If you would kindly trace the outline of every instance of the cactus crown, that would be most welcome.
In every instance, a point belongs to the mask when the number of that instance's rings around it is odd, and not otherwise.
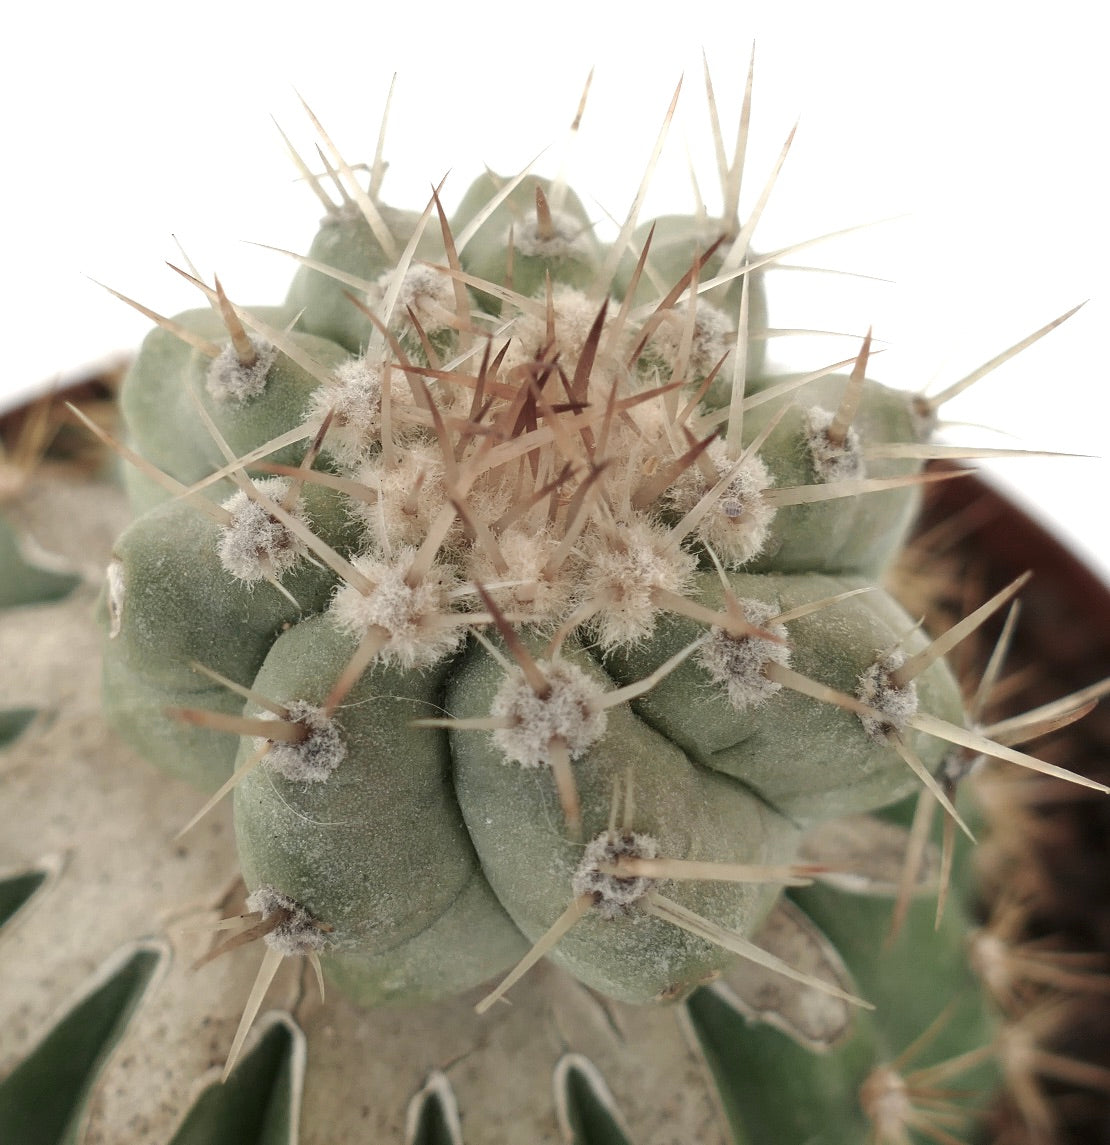
[[[857,353],[798,377],[767,374],[763,259],[749,246],[755,220],[736,216],[742,150],[720,169],[727,217],[666,218],[642,227],[636,201],[613,244],[603,245],[568,186],[531,177],[479,179],[450,221],[435,193],[420,215],[384,206],[377,170],[366,189],[324,136],[333,164],[322,178],[297,159],[329,212],[282,308],[246,309],[191,274],[211,308],[157,321],[125,387],[134,503],[146,510],[118,541],[106,596],[106,706],[118,728],[146,755],[210,793],[201,815],[231,790],[249,911],[225,947],[263,936],[268,952],[229,1059],[229,1070],[282,957],[339,967],[346,987],[361,1002],[414,1001],[458,993],[509,971],[479,1005],[484,1011],[544,954],[589,986],[622,1002],[677,1002],[741,958],[838,1000],[866,1006],[854,989],[813,974],[753,942],[782,890],[829,874],[827,863],[799,860],[807,838],[832,820],[880,809],[923,787],[970,834],[955,802],[957,752],[987,754],[1094,787],[1099,786],[970,729],[944,655],[1016,594],[1017,582],[940,639],[929,641],[878,584],[906,535],[921,484],[959,474],[923,470],[939,400],[902,393],[867,379],[870,333]],[[880,1140],[903,1140],[910,1098],[877,1075],[864,1097]]]

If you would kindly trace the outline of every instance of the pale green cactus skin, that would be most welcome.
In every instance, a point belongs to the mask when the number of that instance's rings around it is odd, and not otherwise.
[[[759,864],[790,862],[803,825],[883,806],[908,794],[918,783],[895,749],[870,737],[856,715],[786,689],[740,712],[694,655],[642,695],[607,712],[604,735],[572,758],[583,831],[558,830],[560,799],[548,768],[520,768],[487,732],[409,726],[442,708],[458,719],[486,718],[506,669],[471,637],[417,667],[373,663],[333,717],[348,754],[321,783],[285,779],[264,763],[236,788],[236,824],[247,885],[274,887],[325,923],[345,981],[358,993],[375,995],[380,960],[392,953],[415,998],[461,987],[442,976],[456,943],[429,960],[436,983],[413,980],[405,947],[448,914],[465,886],[482,901],[487,923],[473,922],[476,981],[491,977],[522,944],[518,934],[505,941],[509,918],[528,940],[536,940],[566,907],[583,843],[607,829],[615,784],[633,783],[637,830],[653,837],[666,857]],[[160,765],[213,791],[264,742],[245,737],[236,757],[233,737],[205,727],[180,728],[172,708],[243,712],[243,700],[196,671],[199,663],[277,702],[322,705],[359,643],[327,614],[337,577],[319,561],[301,562],[281,580],[294,602],[265,584],[229,576],[216,552],[220,527],[183,499],[140,517],[116,545],[118,600],[107,594],[107,712],[133,744]],[[880,654],[899,645],[910,656],[926,644],[906,615],[873,584],[909,526],[914,489],[780,507],[755,557],[726,559],[730,594],[781,612],[861,586],[875,589],[791,623],[787,639],[795,670],[848,694]],[[319,382],[279,350],[258,395],[230,398],[209,392],[210,359],[162,330],[149,337],[125,387],[123,404],[137,449],[179,481],[197,482],[226,460],[196,407],[199,399],[233,452],[243,455],[303,424]],[[552,956],[589,984],[623,1001],[680,998],[731,961],[732,955],[661,920],[632,911],[617,920],[589,917],[559,944]],[[467,272],[542,300],[546,287],[589,289],[604,258],[580,201],[568,192],[553,219],[572,234],[510,253],[508,242],[536,226],[536,183],[522,183],[479,227],[462,260]],[[655,608],[632,628],[585,625],[562,645],[560,659],[581,665],[602,694],[645,678],[707,631],[704,623]],[[306,264],[298,273],[285,309],[256,314],[271,329],[303,310],[289,344],[328,371],[365,349],[374,327],[345,294],[348,287]],[[774,489],[821,483],[805,442],[807,409],[835,410],[847,380],[825,377],[780,400],[753,406],[744,420],[746,444],[781,417],[759,451]],[[730,931],[750,935],[776,899],[775,887],[694,882],[670,896]],[[372,282],[391,265],[365,221],[345,215],[326,221],[310,257]],[[308,481],[302,490],[312,531],[343,558],[384,548],[356,527],[344,495]],[[919,431],[908,397],[868,381],[852,428],[862,442],[913,442]],[[723,616],[726,594],[697,539],[688,538],[685,594]],[[694,246],[689,227],[671,217],[658,229],[653,275],[682,277]],[[958,691],[942,662],[916,682],[923,711],[959,723]],[[459,234],[499,187],[489,175],[473,185],[451,225]],[[672,527],[690,507],[663,490],[636,518]],[[218,346],[228,343],[218,314],[198,310],[178,320]],[[933,771],[948,750],[943,741],[908,731],[910,744]],[[535,652],[572,608],[564,603],[527,637]],[[385,209],[399,246],[413,235],[418,215]],[[868,477],[911,474],[920,463],[904,460],[868,464]],[[648,354],[639,385],[666,383],[666,360]],[[416,250],[445,261],[441,241],[426,228]],[[701,407],[706,416],[729,400],[720,382]],[[341,474],[352,471],[324,440],[323,458]],[[305,441],[284,447],[274,460],[297,462]],[[369,985],[360,985],[358,958],[367,958]],[[379,446],[371,435],[362,448],[371,463]],[[654,296],[643,278],[636,299]],[[739,313],[735,289],[724,302]]]
[[[478,228],[462,259],[465,270],[487,281],[508,286],[529,297],[543,291],[547,277],[553,283],[585,290],[595,279],[601,264],[602,251],[594,236],[593,226],[580,199],[570,191],[561,206],[552,210],[554,235],[545,243],[535,235],[537,227],[536,192],[550,196],[553,183],[542,178],[519,183]],[[457,234],[464,230],[504,188],[510,180],[489,174],[474,181],[452,217],[452,230]],[[478,293],[478,304],[498,315],[502,308],[500,298]],[[511,256],[508,237],[511,230],[514,238]],[[522,251],[520,240],[527,235],[529,240]]]
[[[186,502],[174,501],[157,505],[131,525],[116,543],[110,584],[101,601],[102,622],[112,631],[116,624],[113,584],[128,585],[126,612],[142,622],[120,623],[117,635],[107,642],[104,663],[106,713],[136,750],[168,771],[206,789],[215,789],[228,776],[237,746],[231,738],[203,728],[186,727],[167,714],[167,708],[203,706],[230,714],[242,711],[242,700],[199,673],[192,665],[198,662],[236,680],[253,679],[277,635],[301,616],[300,608],[279,593],[258,592],[248,583],[228,577],[217,556],[218,526]],[[303,491],[313,525],[344,551],[353,547],[357,536],[334,492],[319,486]],[[301,607],[323,608],[335,586],[332,575],[304,563],[288,577],[287,588]],[[174,596],[171,604],[163,600],[166,562],[190,592]],[[234,630],[234,641],[222,636]]]
[[[235,828],[246,889],[301,911],[300,931],[269,941],[282,954],[321,954],[330,977],[358,1003],[415,1003],[450,997],[505,973],[555,926],[563,930],[546,954],[585,985],[622,1003],[678,1003],[729,968],[781,897],[778,883],[648,878],[616,907],[605,896],[637,882],[602,871],[607,890],[582,890],[590,841],[628,839],[634,858],[777,867],[794,862],[810,827],[891,806],[920,787],[893,735],[933,774],[945,764],[951,745],[908,725],[914,710],[962,727],[960,691],[942,659],[924,669],[904,712],[870,733],[856,712],[788,685],[798,676],[859,702],[866,673],[923,651],[929,641],[878,584],[911,525],[919,491],[910,484],[873,492],[859,482],[919,474],[912,455],[867,457],[868,446],[915,446],[929,436],[908,395],[865,380],[850,430],[860,449],[842,473],[823,472],[810,447],[812,418],[832,419],[851,384],[845,375],[819,377],[790,392],[766,373],[767,306],[762,275],[749,276],[746,392],[751,400],[730,443],[737,372],[725,367],[741,312],[739,279],[709,296],[729,335],[698,345],[684,300],[652,320],[650,310],[718,235],[703,219],[662,218],[632,301],[650,317],[626,318],[625,343],[603,341],[631,280],[635,257],[611,258],[611,282],[597,280],[608,255],[579,199],[563,187],[524,180],[476,229],[418,329],[398,310],[375,323],[349,294],[376,310],[397,262],[350,203],[326,220],[282,307],[248,312],[274,341],[272,365],[255,395],[227,398],[211,391],[211,356],[160,329],[148,338],[125,386],[123,403],[134,448],[179,483],[201,482],[235,453],[298,466],[349,371],[390,357],[391,399],[365,398],[366,429],[337,414],[299,491],[312,541],[287,540],[301,555],[272,579],[233,573],[218,552],[226,527],[192,498],[173,499],[141,473],[131,487],[140,516],[119,539],[104,603],[106,710],[118,730],[151,761],[211,794],[235,775]],[[757,695],[737,698],[702,653],[714,639],[752,646],[758,636],[721,632],[737,606],[757,628],[806,605],[820,606],[785,625],[757,665]],[[562,694],[550,683],[565,668],[587,683],[525,763],[505,745],[508,725],[507,689],[522,688],[547,715]],[[307,712],[342,746],[322,776],[280,771],[277,744],[254,731],[230,736],[215,716],[285,721],[307,753],[322,741]],[[435,218],[377,205],[399,251],[423,227],[410,268],[453,264]],[[391,585],[387,611],[419,589],[434,597],[408,629],[379,611],[388,570],[416,569],[428,533],[438,537],[436,562]],[[878,1016],[856,1023],[851,1068],[899,1042]],[[486,175],[470,189],[449,228],[462,235],[503,184]],[[195,310],[176,320],[230,355],[225,319]],[[473,459],[554,426],[533,452],[483,469]],[[445,366],[471,333],[511,321],[509,331],[459,365]],[[708,491],[729,470],[753,462],[736,444],[755,453],[754,489]],[[537,190],[559,201],[550,245],[535,240]],[[783,491],[842,483],[845,495],[812,501]],[[575,476],[558,498],[548,495],[564,459],[574,455]],[[886,920],[873,911],[859,945],[877,950]],[[468,275],[468,321],[443,319]],[[379,629],[384,634],[354,679],[335,689]],[[715,435],[719,451],[681,459],[697,440]],[[976,1002],[969,1043],[991,1026]],[[578,743],[565,721],[599,725]],[[721,270],[721,251],[697,272],[703,281]],[[702,931],[675,924],[675,911],[701,919]],[[234,491],[227,479],[202,493],[216,500]],[[509,408],[497,442],[481,435]],[[720,371],[698,402],[690,398],[714,367]],[[220,686],[198,664],[235,682],[238,692]],[[181,708],[215,714],[182,724]]]
[[[290,897],[303,898],[305,889],[316,887],[313,907],[331,920],[333,949],[340,954],[379,956],[424,933],[451,909],[478,872],[477,856],[459,816],[449,779],[450,757],[441,731],[408,726],[440,700],[448,662],[422,673],[382,670],[365,674],[336,720],[348,755],[327,782],[308,784],[257,772],[247,777],[236,796],[236,827],[249,886],[267,883],[289,888]],[[268,697],[322,703],[336,665],[345,664],[355,644],[319,615],[294,626],[277,639],[255,683]],[[492,900],[488,911],[468,919],[471,925],[493,933],[510,927]],[[435,977],[441,976],[454,950],[446,947]],[[326,887],[319,885],[321,869],[331,868]],[[500,967],[485,967],[478,980],[484,980]],[[405,967],[403,952],[396,965]]]
[[[298,329],[339,344],[348,351],[356,353],[366,346],[374,328],[369,318],[353,304],[348,296],[350,286],[305,264],[294,276],[285,304],[290,314],[299,314]],[[395,266],[395,260],[388,255],[364,218],[355,208],[349,208],[325,218],[308,253],[308,259],[372,282]],[[414,232],[419,219],[419,213],[402,211],[379,205],[384,222],[401,249]],[[418,257],[442,259],[442,245],[437,242],[435,230],[425,230],[417,247]]]
[[[683,749],[698,764],[735,777],[767,803],[796,822],[805,823],[871,810],[898,800],[914,790],[917,782],[895,751],[872,740],[851,712],[821,713],[812,700],[786,690],[760,706],[739,714],[693,656],[631,705],[639,717]],[[842,602],[835,610],[814,613],[790,623],[791,666],[803,674],[848,693],[874,658],[874,650],[892,645],[906,634],[906,614],[878,588]],[[779,612],[859,587],[860,578],[840,579],[814,575],[729,575],[730,586],[739,600],[760,599]],[[944,665],[938,664],[917,680],[919,698],[926,709],[951,719],[960,719],[960,698]],[[652,650],[669,658],[697,637],[695,621],[672,615],[659,623]],[[605,664],[620,685],[631,683],[651,671],[645,647],[635,647],[610,654]],[[947,749],[938,740],[919,734],[909,737],[931,771],[940,766]],[[698,573],[700,597],[711,605],[723,606],[722,587],[715,573]],[[903,644],[908,652],[918,651],[928,642],[916,633]],[[800,729],[797,739],[783,734],[783,725]],[[798,745],[804,735],[805,751],[800,756]]]
[[[155,329],[145,341],[121,396],[121,404],[135,447],[160,468],[186,482],[198,481],[225,461],[198,414],[193,394],[215,421],[228,444],[238,455],[288,428],[290,411],[302,409],[317,382],[286,355],[278,356],[266,378],[265,392],[248,401],[221,401],[213,399],[206,384],[210,361],[199,351],[165,330]],[[217,313],[209,309],[185,312],[176,321],[203,338],[227,342],[227,333]],[[333,367],[348,356],[344,348],[324,339],[298,332],[292,336],[297,345],[316,359]],[[280,308],[257,308],[258,318],[279,329],[297,312]],[[296,463],[304,448],[279,451],[270,459]]]
[[[658,840],[660,853],[722,862],[773,863],[788,860],[797,846],[798,829],[741,785],[698,767],[672,742],[622,707],[611,713],[607,733],[575,765],[583,809],[583,835],[589,840],[605,832],[614,788],[626,775],[635,774],[636,828]],[[458,731],[452,737],[457,794],[492,887],[520,929],[533,940],[553,923],[582,857],[581,845],[548,827],[560,817],[558,800],[546,785],[523,781],[490,743]],[[728,953],[667,923],[633,911],[614,919],[590,916],[557,947],[552,957],[586,984],[622,1001],[640,1003],[683,996],[730,962]],[[683,905],[732,928],[750,932],[761,921],[774,900],[774,888],[728,884],[687,883],[671,895]],[[484,648],[474,649],[448,691],[447,708],[462,715],[487,711],[504,672]],[[613,684],[582,650],[566,649],[564,655],[607,689]],[[630,965],[643,968],[629,976]]]
[[[918,490],[911,488],[893,489],[878,496],[865,496],[783,507],[773,521],[765,550],[744,566],[744,572],[822,572],[835,575],[858,571],[876,582],[902,545],[919,503]],[[806,413],[813,408],[835,411],[844,387],[843,378],[832,377],[815,380],[801,391],[803,396],[789,406],[760,453],[780,488],[807,484],[820,480],[802,443]],[[921,440],[921,426],[913,412],[911,395],[868,381],[853,425],[863,441],[912,443]],[[868,477],[889,478],[913,474],[921,466],[917,461],[883,459],[866,462]],[[768,403],[755,407],[745,419],[745,440],[751,442],[777,412],[776,404]]]
[[[638,253],[651,240],[645,267],[633,296],[635,302],[645,304],[655,302],[660,294],[658,283],[668,288],[690,272],[696,261],[701,264],[696,276],[703,284],[721,273],[730,241],[736,238],[736,229],[716,220],[668,214],[641,226],[634,235],[633,250]],[[747,275],[747,304],[749,339],[745,368],[753,390],[765,375],[768,355],[768,321],[767,292],[764,272],[758,269]],[[711,290],[703,296],[707,302],[735,321],[739,317],[744,279],[736,279]],[[616,288],[622,296],[627,292],[638,259],[626,254],[618,269]],[[704,255],[717,242],[720,247],[703,263]],[[750,253],[748,262],[758,263],[758,256]]]

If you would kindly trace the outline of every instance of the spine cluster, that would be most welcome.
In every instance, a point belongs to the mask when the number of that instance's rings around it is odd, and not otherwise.
[[[869,813],[920,789],[964,829],[949,766],[955,750],[991,756],[1098,787],[970,727],[944,656],[1017,593],[1017,582],[944,636],[931,641],[879,586],[905,537],[921,484],[959,474],[924,471],[938,400],[910,395],[867,379],[870,333],[857,353],[803,375],[771,376],[760,348],[770,339],[761,269],[776,259],[751,251],[752,220],[665,219],[643,227],[633,206],[613,244],[600,244],[581,204],[561,181],[482,178],[450,221],[435,194],[421,215],[385,208],[336,153],[337,204],[310,173],[330,212],[284,306],[273,312],[233,305],[220,285],[190,277],[211,306],[158,322],[126,384],[135,502],[150,507],[119,541],[108,581],[108,709],[134,745],[212,794],[202,813],[234,788],[236,827],[255,935],[266,931],[265,979],[285,956],[343,955],[345,980],[364,1001],[386,1000],[461,991],[509,971],[480,1007],[487,1010],[539,957],[550,956],[595,990],[629,1002],[678,1001],[741,958],[858,1007],[866,1001],[752,942],[782,891],[828,874],[822,862],[798,862],[808,833],[842,816]],[[905,1096],[877,1080],[867,1094],[881,1140],[901,1141]],[[741,155],[720,172],[725,203],[736,203]],[[235,1049],[263,998],[264,980],[254,992]],[[460,941],[468,951],[465,979],[453,973]],[[423,981],[406,976],[419,948]]]

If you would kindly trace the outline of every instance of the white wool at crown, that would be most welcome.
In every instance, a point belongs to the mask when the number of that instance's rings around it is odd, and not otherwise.
[[[894,280],[837,279],[837,295],[854,300],[843,315],[816,316],[861,335],[870,322],[888,350],[874,359],[874,376],[894,384],[939,389],[1086,298],[1091,301],[1061,328],[945,407],[946,419],[992,426],[996,433],[953,427],[950,441],[1102,455],[1109,408],[1101,333],[1110,323],[1105,284],[1110,245],[1103,209],[1105,182],[1093,147],[1110,82],[1065,12],[1052,25],[1015,15],[1003,28],[985,14],[961,13],[957,37],[941,3],[927,27],[870,4],[780,6],[767,0],[723,19],[708,2],[687,4],[689,20],[667,28],[571,0],[545,25],[541,67],[517,17],[490,4],[478,25],[461,12],[434,13],[435,38],[417,34],[408,12],[356,12],[342,31],[293,19],[292,5],[217,12],[214,0],[192,5],[190,21],[163,25],[128,0],[111,0],[94,14],[73,12],[66,38],[49,34],[46,10],[21,15],[19,56],[0,79],[10,119],[3,219],[5,313],[18,331],[0,380],[0,410],[134,347],[150,324],[90,280],[96,279],[166,315],[199,304],[196,294],[163,264],[191,258],[206,275],[215,270],[237,301],[279,302],[294,264],[249,242],[306,250],[321,209],[297,177],[271,115],[300,147],[312,134],[294,85],[347,153],[373,158],[376,124],[397,72],[386,150],[385,200],[413,203],[443,178],[448,209],[483,163],[498,171],[516,171],[536,157],[521,151],[524,139],[549,141],[535,168],[548,175],[565,168],[603,235],[610,235],[633,198],[676,83],[684,89],[642,215],[692,207],[686,152],[713,163],[702,73],[704,47],[730,145],[751,43],[757,44],[749,168],[741,202],[753,205],[796,119],[799,129],[756,232],[757,249],[771,249],[862,222],[901,217],[810,249],[792,260]],[[1110,483],[1106,460],[1043,459],[998,461],[987,467],[1110,572],[1110,536],[1092,525],[1091,497]],[[567,130],[592,67],[593,80],[575,146],[567,153]],[[783,272],[771,298],[805,299],[803,275]],[[774,350],[816,366],[817,344],[801,341]],[[827,300],[830,280],[822,274],[812,289]]]

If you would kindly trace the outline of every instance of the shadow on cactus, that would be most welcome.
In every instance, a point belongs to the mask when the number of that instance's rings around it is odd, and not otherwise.
[[[980,726],[981,691],[967,709],[944,657],[1016,596],[1024,577],[932,640],[879,583],[906,539],[923,485],[965,472],[925,470],[927,460],[982,455],[933,443],[939,406],[1055,323],[931,399],[869,380],[870,333],[846,359],[786,378],[769,372],[764,270],[798,248],[760,256],[750,244],[758,216],[739,218],[744,146],[729,158],[708,88],[724,211],[640,223],[639,195],[612,242],[601,242],[581,202],[562,180],[482,176],[449,219],[436,193],[420,213],[384,205],[380,160],[364,182],[315,121],[327,156],[323,175],[294,157],[327,213],[283,307],[247,309],[190,269],[206,307],[156,322],[123,388],[130,491],[138,517],[117,541],[102,601],[105,705],[114,727],[138,752],[209,795],[186,830],[233,792],[235,833],[247,898],[202,962],[255,943],[264,952],[222,1075],[231,1076],[274,975],[297,959],[363,1006],[422,1004],[477,991],[477,1011],[492,1024],[519,980],[544,957],[584,985],[600,1005],[680,1006],[739,1142],[963,1141],[995,1081],[997,1019],[966,962],[963,904],[934,913],[929,888],[966,887],[976,814],[959,789],[974,761],[989,756],[1105,792],[1104,787],[1016,747],[1085,709],[1085,697],[999,730]],[[632,1140],[620,1102],[589,1058],[569,1051],[555,1071],[556,1114],[564,1140],[598,1145]],[[461,1142],[466,1134],[446,1073],[435,1073],[412,1101],[406,1140]],[[219,1118],[211,1089],[191,1118]],[[871,815],[916,796],[917,812]],[[939,851],[930,838],[937,808],[944,818]]]

